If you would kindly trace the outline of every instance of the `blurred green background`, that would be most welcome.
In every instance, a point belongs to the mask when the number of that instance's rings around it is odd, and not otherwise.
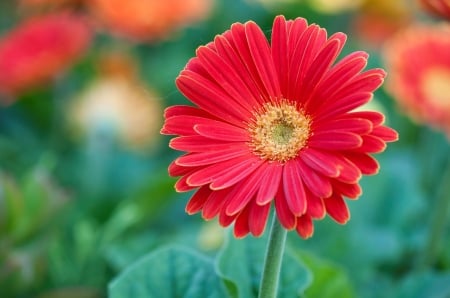
[[[0,108],[0,297],[106,297],[108,283],[137,259],[155,249],[173,243],[192,247],[214,257],[227,234],[213,222],[204,222],[199,215],[189,216],[183,212],[190,193],[175,193],[173,186],[175,180],[167,175],[167,165],[179,154],[167,148],[168,138],[159,135],[164,107],[188,102],[175,88],[174,80],[189,59],[195,55],[195,49],[229,28],[232,23],[254,20],[269,34],[274,15],[283,14],[288,18],[303,17],[324,27],[331,33],[341,31],[349,34],[344,53],[362,49],[370,53],[369,67],[383,67],[382,43],[392,32],[412,22],[434,22],[411,1],[272,1],[214,0],[198,19],[178,23],[158,37],[142,39],[120,34],[97,20],[81,1],[67,1],[63,4],[26,4],[33,1],[0,1],[0,29],[3,36],[33,15],[43,15],[65,9],[72,9],[91,18],[93,37],[88,49],[50,81],[13,95],[0,95],[0,102],[6,102]],[[380,174],[362,179],[364,193],[359,200],[348,202],[353,217],[346,226],[337,225],[328,218],[315,224],[315,235],[306,241],[289,232],[289,245],[305,254],[305,263],[315,278],[307,297],[450,297],[450,234],[447,223],[435,257],[427,267],[418,266],[426,248],[430,225],[449,152],[448,142],[443,134],[415,124],[400,112],[394,101],[382,88],[376,92],[373,108],[385,112],[388,125],[398,130],[401,139],[377,157],[381,165]]]

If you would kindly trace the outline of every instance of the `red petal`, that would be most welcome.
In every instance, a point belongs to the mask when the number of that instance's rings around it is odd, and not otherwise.
[[[308,78],[301,86],[298,93],[306,95],[304,100],[309,100],[315,89],[325,74],[330,68],[335,59],[342,48],[343,43],[345,43],[346,36],[342,33],[338,33],[330,38],[320,51],[314,60],[306,73],[305,78]],[[306,107],[308,107],[308,103],[305,103]]]
[[[342,119],[334,119],[330,121],[316,123],[312,128],[313,131],[330,132],[330,133],[335,132],[349,132],[361,135],[362,134],[367,134],[371,132],[373,128],[372,122],[366,119],[360,118],[346,118]]]
[[[317,150],[310,148],[306,148],[308,149],[303,150],[300,156],[303,162],[313,169],[324,175],[328,177],[335,177],[339,176],[339,167],[338,167],[340,160],[338,160],[336,156],[327,153],[322,151]]]
[[[247,89],[250,94],[249,98],[252,102],[254,100],[258,102],[255,106],[261,103],[260,92],[251,75],[249,72],[249,70],[241,58],[236,48],[230,31],[226,31],[222,36],[220,35],[215,38],[215,42],[217,49],[217,51],[224,61],[226,61],[236,73],[234,76],[234,71],[227,75],[233,76],[233,80],[242,81],[242,84],[246,87],[241,87],[243,91],[242,94],[244,95],[248,92],[244,89]]]
[[[263,164],[246,178],[241,181],[234,187],[232,192],[229,195],[230,199],[227,204],[226,210],[225,210],[228,215],[233,215],[241,211],[255,195],[258,190],[260,186],[260,183],[267,167]]]
[[[178,192],[185,192],[190,191],[196,188],[196,186],[192,186],[186,183],[189,176],[189,173],[179,178],[175,184],[175,190]]]
[[[193,116],[207,118],[211,118],[212,116],[208,113],[196,107],[184,105],[177,105],[166,108],[164,111],[164,117],[167,119],[176,116]]]
[[[305,164],[303,161],[299,160],[298,165],[300,169],[301,176],[303,181],[312,194],[320,198],[330,197],[332,193],[332,186],[328,178],[321,175],[317,173]]]
[[[240,173],[244,171],[250,167],[254,167],[256,161],[259,161],[259,158],[250,158],[247,156],[240,156],[226,161],[213,164],[203,168],[199,169],[189,176],[187,183],[193,186],[199,186],[210,183],[216,179],[220,178],[222,176],[231,173]]]
[[[306,214],[307,214],[313,218],[318,219],[322,219],[325,217],[326,213],[325,207],[324,203],[322,199],[314,195],[310,192],[308,190],[307,195],[307,210]]]
[[[314,228],[311,217],[309,215],[305,214],[304,216],[298,217],[297,222],[296,230],[299,235],[303,238],[305,239],[309,238],[313,235],[314,229]]]
[[[373,111],[355,111],[357,112],[353,112],[346,114],[350,117],[355,118],[361,118],[366,119],[372,122],[374,128],[384,123],[385,119],[384,115],[381,113]]]
[[[350,80],[360,72],[366,66],[368,54],[362,51],[358,51],[346,56],[335,65],[331,69],[317,87],[314,94],[312,96],[316,99],[322,99],[320,100],[316,100],[309,105],[309,109],[313,114],[317,109],[317,108],[326,103],[333,93],[335,93]]]
[[[254,162],[248,164],[248,166],[244,168],[243,166],[233,168],[226,172],[221,174],[221,176],[215,177],[213,181],[210,185],[210,188],[215,190],[229,187],[239,182],[250,174],[265,161],[259,159],[255,160],[253,155],[248,158]]]
[[[291,230],[295,228],[296,224],[296,217],[291,211],[287,203],[287,200],[283,192],[283,188],[281,185],[274,199],[275,203],[276,214],[280,222],[286,229]]]
[[[267,169],[266,174],[261,182],[261,186],[258,192],[256,199],[256,203],[262,206],[273,200],[275,196],[279,186],[281,179],[283,171],[283,166],[278,163],[269,163]]]
[[[339,99],[333,100],[333,104],[324,105],[320,111],[316,113],[316,121],[320,121],[337,115],[346,113],[352,110],[365,104],[371,100],[373,96],[373,94],[369,92],[355,92],[343,97],[339,97]]]
[[[236,104],[233,99],[215,84],[196,73],[188,70],[183,70],[176,80],[176,84],[179,90],[191,101],[206,111],[218,117],[223,120],[238,126],[243,126],[244,121],[249,117],[248,111],[245,111],[241,106]]]
[[[248,149],[247,145],[238,143],[228,145],[228,146],[223,149],[210,152],[204,152],[188,154],[182,156],[175,160],[175,163],[181,166],[195,167],[197,166],[208,165],[214,163],[225,161],[233,158],[245,155],[251,156]]]
[[[325,206],[326,210],[330,217],[336,221],[337,223],[344,224],[350,219],[350,214],[347,206],[342,197],[343,196],[337,195],[333,195],[332,197],[324,199]]]
[[[249,48],[247,39],[245,26],[249,24],[244,25],[240,23],[236,23],[232,25],[232,26],[230,31],[234,45],[239,56],[242,62],[247,70],[249,76],[258,89],[259,97],[255,99],[260,99],[260,103],[263,103],[269,99],[274,94],[267,93],[269,92],[264,85],[264,83],[261,78],[255,64],[253,60],[252,54]]]
[[[271,45],[272,55],[275,67],[278,74],[278,79],[280,83],[281,92],[284,94],[287,94],[287,88],[289,63],[288,46],[288,39],[286,21],[284,16],[277,16],[274,21],[273,28],[272,27]]]
[[[206,138],[202,136],[194,135],[196,136],[185,136],[173,138],[169,143],[169,147],[173,149],[181,151],[194,152],[214,151],[218,151],[229,146],[230,142],[222,142],[217,140],[213,140]]]
[[[205,203],[212,191],[206,186],[198,189],[193,195],[188,202],[185,208],[186,212],[191,215],[201,211]]]
[[[229,188],[223,190],[213,191],[204,204],[202,212],[202,216],[205,220],[209,220],[213,218],[218,215],[227,200],[226,199],[231,190]]]
[[[357,152],[366,153],[379,153],[384,151],[387,145],[386,144],[383,140],[377,137],[370,135],[363,135],[362,137],[363,141],[362,146],[353,151]]]
[[[326,31],[314,24],[308,27],[295,46],[296,47],[292,54],[292,58],[289,71],[289,82],[287,98],[294,100],[302,100],[302,94],[298,94],[304,79],[305,75],[314,59],[317,55],[320,49],[326,41]]]
[[[249,215],[250,213],[249,208],[245,208],[242,212],[238,214],[234,225],[234,234],[236,238],[242,238],[246,236],[250,231],[249,222]]]
[[[317,148],[329,150],[346,150],[358,148],[362,145],[362,138],[358,135],[353,133],[347,132],[336,131],[336,132],[323,131],[318,131],[313,134],[308,141],[308,145],[314,148]]]
[[[379,165],[377,161],[372,157],[369,155],[361,153],[348,153],[344,156],[359,168],[362,174],[367,175],[373,175],[378,173],[379,169]]]
[[[220,54],[207,47],[199,47],[196,53],[202,65],[211,77],[230,97],[233,101],[247,111],[251,111],[253,106],[257,105],[257,101],[253,96],[253,95],[242,80],[241,78],[242,74],[237,73],[233,66],[229,64],[226,58],[220,56]],[[220,38],[216,36],[215,43],[221,43]]]
[[[254,202],[252,202],[250,206],[249,223],[249,227],[250,231],[253,235],[257,237],[261,236],[264,232],[269,214],[270,209],[271,205],[269,202],[268,204],[261,206],[258,205]]]
[[[394,129],[384,126],[377,126],[379,127],[375,127],[371,134],[372,135],[380,138],[386,142],[390,142],[397,141],[398,139],[398,134]]]
[[[174,160],[169,164],[168,171],[169,175],[173,177],[186,175],[188,173],[192,171],[192,168],[185,167],[177,165]]]
[[[195,125],[194,129],[198,134],[211,139],[226,141],[242,141],[246,142],[250,140],[248,131],[238,127],[221,122],[217,122],[212,125],[202,124]]]
[[[361,179],[362,175],[361,171],[358,166],[353,163],[349,160],[345,158],[342,158],[339,166],[340,168],[340,173],[339,175],[336,179],[342,182],[344,182],[350,184],[356,183]]]
[[[281,97],[281,93],[277,75],[271,54],[269,44],[264,34],[258,25],[250,21],[245,24],[245,29],[249,50],[259,76],[266,91],[269,96],[268,98],[277,98]]]
[[[227,227],[235,220],[238,215],[238,214],[231,216],[227,215],[225,211],[225,207],[227,206],[223,206],[222,210],[220,211],[219,218],[219,224],[223,227]]]
[[[332,183],[334,191],[334,193],[340,194],[350,199],[355,199],[359,197],[362,193],[362,189],[358,183],[350,184],[341,182],[337,180],[333,180]]]
[[[283,177],[283,185],[284,193],[288,207],[295,216],[299,216],[305,213],[307,205],[305,192],[300,170],[299,162],[295,160],[287,161],[284,166]]]

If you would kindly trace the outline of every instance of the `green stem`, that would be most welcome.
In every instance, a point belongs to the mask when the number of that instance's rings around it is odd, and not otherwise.
[[[287,231],[280,223],[275,215],[274,216],[269,241],[267,247],[264,265],[264,269],[262,275],[259,293],[259,298],[275,298],[277,294],[278,284],[281,269],[281,265],[285,246]]]
[[[447,221],[447,215],[450,205],[450,158],[447,162],[445,171],[442,177],[440,188],[437,194],[437,198],[435,202],[434,210],[432,213],[430,228],[427,241],[423,255],[418,267],[419,270],[423,270],[427,268],[434,263],[439,250],[440,243],[440,239],[445,229]]]

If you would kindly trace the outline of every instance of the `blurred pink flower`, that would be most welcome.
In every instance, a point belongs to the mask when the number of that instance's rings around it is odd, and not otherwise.
[[[67,13],[59,13],[34,18],[27,20],[1,38],[0,43],[0,92],[9,95],[15,95],[27,89],[49,81],[53,78],[60,72],[72,64],[87,48],[90,42],[91,36],[91,32],[84,19],[78,16]]]
[[[386,65],[390,73],[386,85],[387,89],[394,97],[405,111],[416,120],[443,130],[450,136],[450,24],[442,24],[438,25],[418,25],[412,26],[398,33],[386,44],[385,55]]]

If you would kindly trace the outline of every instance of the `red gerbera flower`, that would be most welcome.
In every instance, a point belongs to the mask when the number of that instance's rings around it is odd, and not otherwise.
[[[391,74],[387,83],[386,87],[406,112],[416,120],[446,131],[450,137],[450,24],[440,24],[438,25],[415,25],[401,31],[386,43],[385,54],[386,65]]]
[[[321,219],[327,214],[339,223],[346,223],[350,215],[343,196],[355,199],[362,193],[358,182],[363,174],[376,174],[379,165],[369,154],[384,151],[387,142],[398,139],[395,131],[382,125],[385,116],[376,112],[351,111],[372,99],[372,92],[382,84],[385,74],[382,69],[374,69],[363,72],[368,56],[365,52],[355,52],[334,64],[346,40],[346,34],[337,33],[328,38],[324,29],[301,18],[286,21],[282,15],[274,20],[270,45],[259,27],[253,22],[233,24],[230,30],[216,37],[214,41],[198,48],[196,57],[190,60],[175,82],[180,91],[197,106],[172,106],[165,111],[166,120],[161,133],[180,136],[171,140],[170,148],[188,152],[174,161],[169,167],[170,176],[181,176],[176,185],[176,191],[197,190],[185,208],[189,214],[201,212],[206,221],[218,216],[221,226],[227,226],[234,222],[234,235],[241,238],[249,233],[258,236],[263,234],[271,205],[274,201],[277,218],[288,231],[294,229],[305,239],[313,234],[313,219]]]
[[[91,38],[91,32],[84,19],[78,16],[67,13],[57,13],[27,20],[16,28],[12,30],[0,40],[0,92],[10,95],[20,92],[27,88],[34,87],[55,77],[55,75],[68,66],[86,50]]]

